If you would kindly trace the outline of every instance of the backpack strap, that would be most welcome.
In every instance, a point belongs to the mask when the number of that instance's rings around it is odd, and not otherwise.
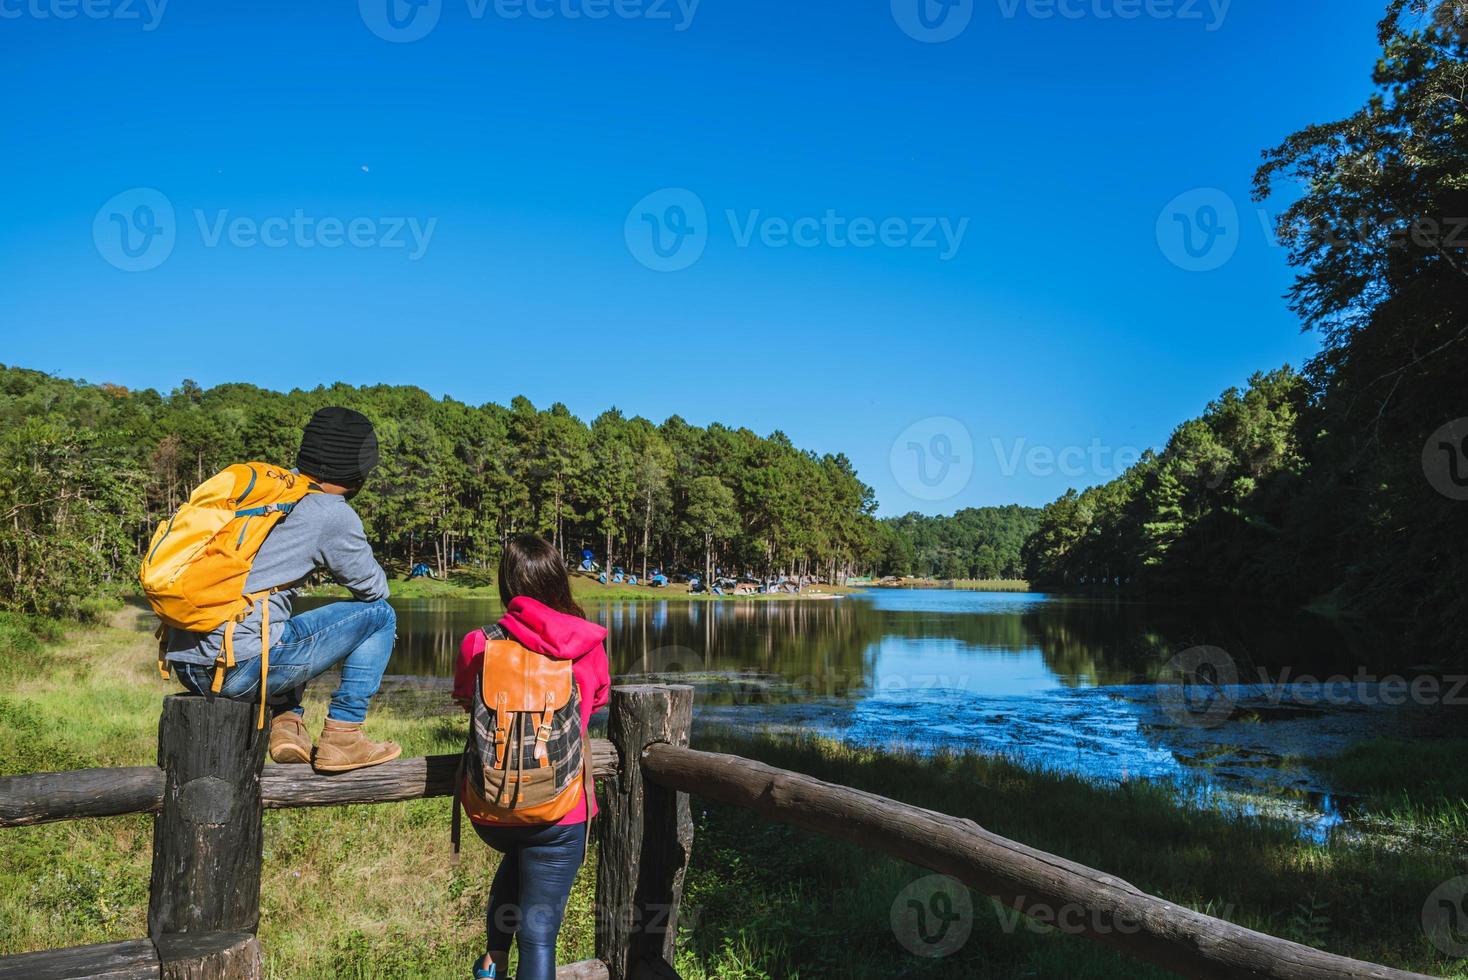
[[[544,699],[544,708],[541,714],[540,723],[537,727],[535,739],[534,756],[539,762],[540,768],[548,768],[550,764],[547,747],[552,730],[552,723],[555,713],[554,698],[551,693],[547,692]]]
[[[582,863],[584,864],[587,855],[595,810],[594,806],[595,788],[593,769],[593,764],[589,734],[583,729],[582,736],[582,757],[583,803],[586,815],[585,830],[583,841]]]
[[[155,632],[155,636],[158,642],[158,668],[163,680],[167,681],[170,677],[170,670],[167,659],[168,645],[168,627],[160,619],[159,624]]]
[[[270,598],[280,589],[271,589],[244,595],[249,604],[240,615],[225,624],[225,632],[220,654],[216,658],[214,672],[211,683],[211,694],[219,694],[227,672],[236,666],[233,635],[236,625],[244,620],[257,601],[264,600],[261,611],[260,697],[257,730],[263,730],[265,726],[266,707],[268,696],[268,675],[270,640]]]

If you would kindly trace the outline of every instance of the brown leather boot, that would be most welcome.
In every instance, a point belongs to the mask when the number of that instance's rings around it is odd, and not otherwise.
[[[269,739],[269,754],[274,762],[282,764],[310,764],[312,756],[313,745],[300,715],[294,712],[286,712],[275,716],[272,720]]]
[[[315,771],[326,773],[345,772],[388,762],[400,757],[401,748],[396,742],[372,742],[363,735],[361,723],[349,723],[327,718],[318,742],[313,761]]]

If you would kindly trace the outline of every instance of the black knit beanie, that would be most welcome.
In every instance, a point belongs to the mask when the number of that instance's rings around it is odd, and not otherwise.
[[[363,483],[379,461],[378,442],[371,422],[363,415],[353,410],[341,407],[327,407],[315,412],[305,427],[296,465],[298,470],[315,479],[351,487]]]

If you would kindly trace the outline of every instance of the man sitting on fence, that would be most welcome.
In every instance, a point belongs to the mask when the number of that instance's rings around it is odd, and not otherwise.
[[[387,762],[401,755],[397,743],[368,741],[362,731],[369,701],[377,692],[395,641],[396,615],[388,603],[388,577],[374,557],[360,518],[348,502],[378,463],[378,444],[372,425],[364,415],[345,408],[323,408],[314,414],[303,432],[295,474],[268,467],[260,479],[305,480],[304,495],[288,506],[262,507],[260,517],[276,520],[255,554],[242,592],[252,601],[240,621],[205,632],[169,628],[165,656],[182,685],[197,694],[214,693],[237,700],[258,698],[263,654],[269,662],[266,696],[273,718],[268,748],[276,763],[309,763],[322,772],[341,772]],[[303,720],[302,698],[307,681],[339,665],[342,679],[331,699],[319,744],[314,749]],[[348,589],[355,601],[334,602],[293,616],[292,589],[320,570]],[[250,465],[249,485],[230,506],[243,506],[258,498],[257,466]],[[253,512],[247,508],[229,515],[240,521],[238,539],[244,543]],[[269,636],[262,645],[262,620],[268,624]],[[215,666],[221,667],[222,679],[215,679]]]

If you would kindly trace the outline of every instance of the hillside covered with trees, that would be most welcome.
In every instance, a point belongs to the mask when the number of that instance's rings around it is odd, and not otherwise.
[[[1302,130],[1268,153],[1255,181],[1259,200],[1298,185],[1300,194],[1279,217],[1278,232],[1298,273],[1289,297],[1305,328],[1319,332],[1323,350],[1300,373],[1286,368],[1255,376],[1244,391],[1227,391],[1199,418],[1180,425],[1165,448],[1106,485],[1067,494],[1048,506],[1025,552],[1028,575],[1040,586],[1130,585],[1154,591],[1242,594],[1292,604],[1313,604],[1401,624],[1401,635],[1456,650],[1468,628],[1468,421],[1468,104],[1468,11],[1460,1],[1395,0],[1380,28],[1384,52],[1374,74],[1379,93],[1350,118]]]
[[[1021,579],[1024,571],[1023,547],[1027,538],[1038,528],[1041,510],[1009,504],[1001,507],[966,508],[950,516],[928,516],[916,512],[883,521],[884,549],[880,565],[884,573],[946,579]]]
[[[767,438],[717,424],[701,429],[674,416],[660,425],[608,410],[586,425],[560,404],[539,410],[524,398],[476,407],[411,388],[334,386],[281,394],[240,383],[205,390],[189,381],[169,394],[66,381],[21,368],[0,368],[0,500],[7,502],[0,530],[0,597],[8,608],[63,614],[100,589],[131,581],[140,551],[158,522],[179,505],[199,482],[229,463],[248,459],[292,464],[303,424],[314,409],[332,403],[356,408],[376,421],[383,461],[354,503],[381,558],[404,565],[422,561],[439,566],[491,563],[509,534],[540,532],[573,556],[584,546],[628,569],[702,569],[707,551],[726,568],[832,576],[873,567],[882,541],[873,496],[844,456],[802,452],[778,431]]]

